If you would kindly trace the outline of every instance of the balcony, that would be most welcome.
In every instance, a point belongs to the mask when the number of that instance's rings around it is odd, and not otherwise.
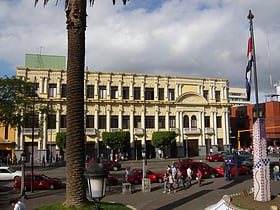
[[[134,128],[134,134],[137,135],[144,135],[144,129],[142,128]]]
[[[23,131],[23,135],[30,136],[32,135],[32,128],[24,128]],[[37,136],[39,135],[39,128],[34,128],[34,135]]]
[[[121,129],[119,128],[110,128],[110,132],[114,132],[121,131]]]
[[[97,129],[93,128],[86,128],[86,135],[95,136],[97,135]]]
[[[183,134],[186,135],[200,135],[201,133],[201,129],[199,128],[183,128]]]
[[[169,128],[170,131],[175,131],[175,132],[178,136],[180,133],[180,132],[179,128]]]
[[[214,129],[212,128],[205,128],[205,134],[214,134]]]

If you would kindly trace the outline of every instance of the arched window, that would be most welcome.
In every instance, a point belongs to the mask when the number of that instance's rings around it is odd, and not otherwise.
[[[184,116],[183,123],[183,128],[189,128],[189,118],[186,114],[186,116]]]
[[[193,115],[191,118],[191,128],[197,128],[197,121],[196,116]]]

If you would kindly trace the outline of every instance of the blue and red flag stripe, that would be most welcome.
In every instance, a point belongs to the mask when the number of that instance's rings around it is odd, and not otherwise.
[[[247,61],[246,72],[245,78],[246,80],[246,89],[247,97],[247,101],[250,101],[251,84],[252,67],[253,60],[252,49],[253,45],[252,47],[252,39],[251,34],[250,32],[248,42],[247,55],[248,63]],[[251,33],[251,28],[250,31]]]

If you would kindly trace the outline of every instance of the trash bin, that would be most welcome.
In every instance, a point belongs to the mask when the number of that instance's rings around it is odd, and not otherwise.
[[[129,183],[122,183],[122,194],[131,194],[132,192],[131,187],[133,186]]]
[[[143,178],[142,181],[142,192],[151,192],[151,180],[148,178]]]

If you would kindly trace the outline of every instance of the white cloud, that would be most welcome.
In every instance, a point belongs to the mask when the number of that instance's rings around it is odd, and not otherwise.
[[[227,0],[144,0],[130,0],[124,8],[120,0],[113,6],[111,1],[95,0],[94,6],[86,8],[88,15],[86,37],[86,65],[93,70],[116,71],[178,75],[225,78],[229,80],[232,87],[244,87],[248,30],[249,25],[247,17],[250,8],[255,15],[254,22],[256,51],[259,88],[262,96],[274,90],[269,83],[269,75],[273,77],[273,82],[280,80],[278,68],[279,64],[278,53],[280,45],[279,37],[280,33],[280,21],[278,17],[278,8],[280,8],[280,0],[271,0],[265,3],[261,0],[237,0],[233,1]],[[67,49],[67,33],[65,27],[65,17],[63,1],[59,1],[59,5],[55,6],[55,1],[51,1],[44,9],[40,0],[38,7],[34,8],[34,1],[12,0],[8,1],[0,1],[0,46],[0,76],[7,74],[14,74],[16,66],[24,65],[25,53],[39,53],[41,48],[42,54],[66,55]]]

